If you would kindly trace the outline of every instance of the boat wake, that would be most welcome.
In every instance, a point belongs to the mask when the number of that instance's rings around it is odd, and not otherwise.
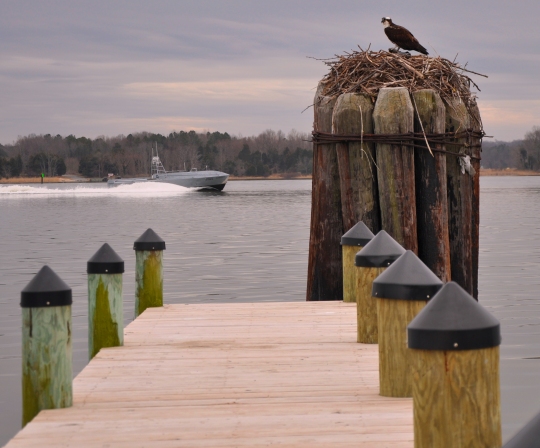
[[[190,191],[190,189],[180,186],[164,183],[134,183],[136,184],[121,185],[110,188],[105,185],[98,187],[85,186],[78,184],[63,184],[59,189],[58,185],[53,186],[9,185],[0,186],[0,199],[11,198],[40,198],[63,197],[171,197],[184,195]]]

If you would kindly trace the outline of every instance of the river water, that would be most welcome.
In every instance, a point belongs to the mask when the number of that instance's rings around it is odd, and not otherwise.
[[[0,186],[0,446],[5,443],[20,429],[21,407],[20,377],[21,373],[21,320],[19,304],[20,292],[45,263],[73,288],[73,338],[74,375],[87,364],[87,317],[86,262],[104,242],[108,242],[125,261],[124,288],[124,313],[126,325],[133,319],[135,278],[133,242],[150,226],[166,241],[167,247],[164,256],[164,299],[166,303],[265,301],[301,301],[305,299],[311,192],[311,180],[286,180],[282,181],[230,181],[223,193],[198,192],[171,185],[129,185],[110,189],[100,184],[60,184],[40,186]],[[540,409],[540,298],[540,278],[540,177],[482,177],[481,182],[480,279],[480,301],[501,321],[503,337],[501,349],[501,377],[503,436],[506,440]]]

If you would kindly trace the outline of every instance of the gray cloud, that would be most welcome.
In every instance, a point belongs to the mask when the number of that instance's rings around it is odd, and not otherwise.
[[[355,48],[357,44],[377,50],[391,47],[382,30],[379,18],[386,14],[411,30],[429,51],[452,59],[458,53],[460,63],[468,62],[471,69],[489,75],[488,79],[475,77],[482,90],[479,95],[486,131],[500,139],[519,138],[539,120],[540,98],[536,74],[540,70],[539,39],[535,23],[540,7],[535,1],[521,1],[518,5],[503,1],[403,2],[276,0],[270,3],[251,0],[215,1],[20,1],[4,0],[0,7],[0,142],[9,143],[19,135],[33,133],[74,134],[92,137],[145,130],[164,133],[176,129],[205,129],[247,134],[257,133],[267,128],[309,131],[312,121],[311,111],[300,113],[311,101],[314,87],[326,71],[323,64],[305,56],[323,58]]]

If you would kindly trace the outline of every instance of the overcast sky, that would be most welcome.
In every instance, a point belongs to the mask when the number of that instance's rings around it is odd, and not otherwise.
[[[486,132],[499,140],[517,139],[540,122],[540,29],[537,23],[540,11],[540,1],[455,0],[443,2],[432,0],[407,1],[321,0],[178,0],[174,1],[66,0],[50,1],[0,0],[0,144],[12,143],[18,136],[44,133],[92,137],[103,135],[112,136],[141,131],[168,133],[173,130],[210,130],[245,135],[257,134],[265,129],[311,131],[312,111],[300,112],[311,103],[318,80],[327,72],[323,63],[306,57],[326,58],[360,46],[377,50],[392,47],[383,32],[381,17],[388,16],[409,29],[430,52],[451,59],[458,53],[458,61],[476,71],[489,75],[488,79],[474,77],[480,87],[479,102]]]

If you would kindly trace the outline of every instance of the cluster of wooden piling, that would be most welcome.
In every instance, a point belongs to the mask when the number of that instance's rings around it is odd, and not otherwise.
[[[380,395],[390,397],[413,397],[415,447],[477,446],[496,447],[501,445],[499,362],[500,324],[475,299],[455,282],[444,283],[410,250],[405,251],[386,231],[382,230],[361,249],[343,265],[344,279],[356,273],[356,296],[358,328],[357,342],[379,344],[379,381]]]
[[[23,388],[23,427],[43,409],[63,408],[72,406],[72,320],[71,316],[72,290],[50,267],[44,266],[21,292],[21,303],[23,319]],[[87,262],[88,286],[88,349],[90,360],[104,347],[122,346],[124,335],[122,283],[125,262],[106,242]],[[162,255],[166,244],[151,228],[133,243],[136,254],[136,275],[135,316],[140,315],[146,308],[163,306],[163,278]]]
[[[444,282],[454,280],[476,299],[478,294],[479,184],[480,148],[480,122],[471,116],[469,107],[459,98],[442,100],[436,90],[426,89],[411,93],[404,87],[380,88],[374,104],[370,95],[359,93],[344,93],[336,97],[323,96],[324,84],[320,83],[314,102],[314,151],[312,205],[308,271],[307,300],[340,300],[348,294],[343,290],[341,256],[339,242],[342,235],[361,221],[375,234],[383,229],[407,250],[411,250]],[[330,139],[316,140],[318,133],[329,135]],[[472,169],[464,170],[467,160],[471,161]],[[381,136],[376,141],[366,136]]]

